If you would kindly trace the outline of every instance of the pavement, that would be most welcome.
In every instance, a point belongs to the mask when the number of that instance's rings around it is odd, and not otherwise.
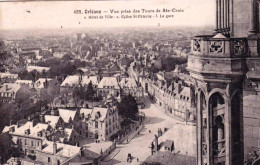
[[[158,128],[161,128],[161,130],[165,130],[163,129],[166,128],[170,129],[175,125],[181,122],[171,117],[166,114],[164,109],[154,104],[146,97],[144,99],[145,106],[146,104],[145,108],[140,110],[141,111],[145,113],[146,118],[144,122],[144,128],[141,129],[139,134],[135,135],[129,143],[118,144],[117,147],[120,151],[110,160],[105,161],[107,162],[103,162],[100,164],[109,165],[116,164],[118,165],[123,164],[121,165],[130,164],[139,164],[146,160],[151,154],[151,143],[154,139],[156,133],[157,135]],[[130,152],[133,158],[131,163],[127,163],[127,156]],[[139,161],[136,161],[138,157]]]

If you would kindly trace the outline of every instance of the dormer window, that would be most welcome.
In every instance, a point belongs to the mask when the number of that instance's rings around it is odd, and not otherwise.
[[[95,119],[99,119],[101,116],[100,112],[98,111],[95,115]]]
[[[39,137],[42,137],[42,131],[41,131],[37,133],[38,138]]]
[[[30,133],[30,129],[26,129],[28,130],[25,130],[25,135],[29,135]]]

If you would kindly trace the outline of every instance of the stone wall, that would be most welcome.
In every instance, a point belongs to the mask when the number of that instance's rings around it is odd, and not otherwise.
[[[243,110],[244,130],[244,160],[247,160],[248,154],[249,152],[258,147],[260,147],[260,92],[257,92],[253,90],[244,90],[243,99]]]
[[[247,37],[250,26],[250,12],[248,11],[251,11],[251,1],[253,0],[233,0],[233,22],[233,28],[234,36],[237,37]]]
[[[173,140],[174,142],[174,152],[179,152],[179,154],[184,155],[195,157],[196,157],[197,154],[196,149],[196,126],[192,125],[176,124],[174,127],[166,132],[160,137],[159,138],[159,144],[166,141],[167,140]]]

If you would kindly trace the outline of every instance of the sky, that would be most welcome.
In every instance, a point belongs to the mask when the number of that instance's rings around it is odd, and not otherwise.
[[[162,27],[175,26],[195,26],[197,27],[210,25],[214,27],[215,19],[215,1],[211,0],[133,0],[124,0],[122,1],[118,0],[116,1],[56,1],[12,2],[4,2],[0,3],[0,29],[4,30],[19,29],[55,28],[74,28],[97,27],[135,27],[146,26],[155,27],[159,25]],[[111,14],[109,10],[126,10],[124,9],[132,11],[128,16],[133,16],[133,11],[134,9],[142,11],[142,9],[151,10],[161,10],[160,13],[138,13],[141,15],[152,15],[152,18],[134,18],[122,19],[121,17],[122,13],[116,14]],[[105,16],[106,15],[119,16],[121,18],[106,19],[89,19],[88,16],[101,16],[99,15]],[[84,14],[85,10],[101,10],[102,14]],[[176,9],[181,9],[185,12],[167,12],[169,13],[162,12],[163,8],[169,10]],[[81,10],[82,14],[75,14],[74,10]],[[162,18],[157,18],[161,15],[165,16]],[[107,10],[107,14],[103,12]],[[164,17],[168,16],[169,18]]]

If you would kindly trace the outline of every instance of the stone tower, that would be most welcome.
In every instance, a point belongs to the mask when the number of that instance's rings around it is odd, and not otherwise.
[[[260,102],[255,101],[248,105],[248,98],[260,99],[258,95],[260,78],[259,33],[259,14],[260,16],[258,0],[216,0],[216,28],[212,35],[197,36],[193,38],[192,43],[191,53],[188,58],[188,69],[191,75],[196,81],[195,87],[197,112],[197,165],[235,165],[244,164],[250,147],[260,144],[259,130],[260,122],[260,116],[255,115],[247,116],[249,108],[253,108],[252,113],[256,110],[260,112]],[[253,139],[253,133],[248,137],[248,131],[254,128],[258,130],[258,134]],[[246,91],[249,86],[252,97],[245,96]],[[257,84],[253,88],[252,83]],[[251,120],[257,118],[254,123]],[[258,109],[253,107],[259,105]]]

